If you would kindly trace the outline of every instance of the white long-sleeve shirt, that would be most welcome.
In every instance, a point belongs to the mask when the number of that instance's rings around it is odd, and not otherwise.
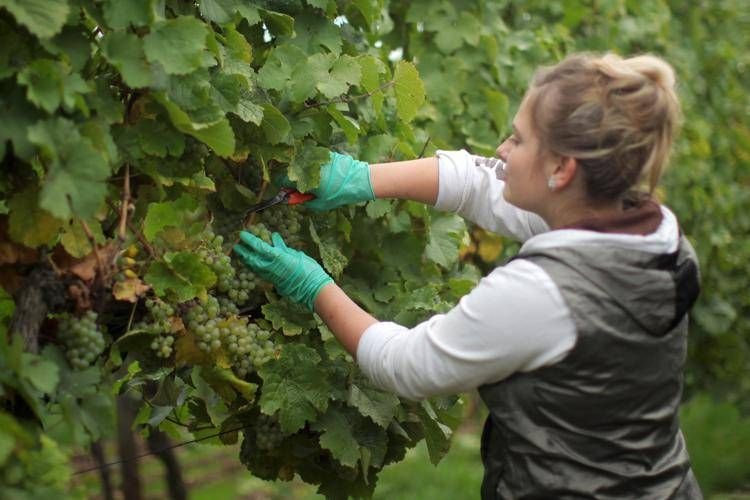
[[[501,380],[518,371],[526,372],[561,361],[576,343],[577,333],[571,314],[556,285],[545,271],[529,261],[519,259],[497,268],[487,276],[449,312],[436,315],[410,329],[391,322],[376,322],[364,332],[357,349],[357,360],[362,370],[379,387],[416,400],[434,395],[456,393]],[[538,216],[507,203],[503,197],[504,182],[497,179],[493,169],[476,165],[473,156],[463,150],[454,152],[439,151],[439,189],[435,208],[456,213],[486,229],[523,242],[522,252],[569,245],[612,245],[657,253],[675,252],[679,243],[679,230],[676,218],[665,206],[661,207],[663,219],[657,230],[647,235],[614,234],[572,229],[549,231],[549,226]]]

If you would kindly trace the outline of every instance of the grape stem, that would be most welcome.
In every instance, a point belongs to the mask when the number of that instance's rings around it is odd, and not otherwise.
[[[154,250],[150,245],[145,239],[138,229],[133,225],[131,221],[126,219],[126,223],[127,227],[131,231],[153,259],[156,260],[159,259]],[[107,203],[113,211],[117,212],[119,209],[115,207],[111,200],[106,200]]]
[[[382,91],[395,84],[395,80],[392,80],[387,82],[370,92],[352,96],[344,96],[335,98],[328,101],[325,101],[308,104],[309,103],[304,103],[305,110],[338,103],[346,103],[363,98],[370,97],[376,93]]]

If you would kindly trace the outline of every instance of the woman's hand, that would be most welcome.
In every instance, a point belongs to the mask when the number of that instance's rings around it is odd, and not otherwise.
[[[288,248],[278,233],[272,233],[272,246],[248,232],[242,231],[240,235],[240,242],[234,246],[234,251],[249,268],[264,279],[274,284],[279,294],[287,297],[296,302],[304,304],[312,311],[314,301],[324,286],[334,281],[316,261],[303,252]]]
[[[313,200],[305,202],[304,206],[315,211],[324,211],[345,205],[376,199],[370,177],[370,167],[368,163],[357,160],[348,155],[331,152],[329,161],[321,166],[321,178],[319,187],[310,191],[317,197]],[[281,182],[284,187],[296,188],[296,184],[285,177]]]

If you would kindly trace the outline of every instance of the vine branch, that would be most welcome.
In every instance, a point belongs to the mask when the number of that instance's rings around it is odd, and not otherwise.
[[[120,218],[118,236],[121,243],[125,242],[126,236],[126,227],[128,220],[128,211],[130,204],[130,174],[129,163],[125,163],[125,172],[123,186],[123,195],[120,213]]]
[[[90,228],[84,219],[80,217],[76,217],[81,225],[85,234],[91,245],[96,259],[98,271],[97,274],[100,280],[104,280],[104,274],[105,270],[99,250],[94,236]],[[66,196],[72,213],[73,211],[73,205],[71,196],[68,193]]]

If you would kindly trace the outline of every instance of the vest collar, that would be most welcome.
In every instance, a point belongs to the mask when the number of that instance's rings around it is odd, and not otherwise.
[[[680,233],[676,216],[666,207],[651,201],[645,203],[640,207],[623,211],[621,215],[605,218],[584,219],[567,227],[538,234],[529,239],[523,244],[520,253],[528,252],[562,246],[595,245],[616,246],[653,253],[671,253],[676,251],[679,245]]]

